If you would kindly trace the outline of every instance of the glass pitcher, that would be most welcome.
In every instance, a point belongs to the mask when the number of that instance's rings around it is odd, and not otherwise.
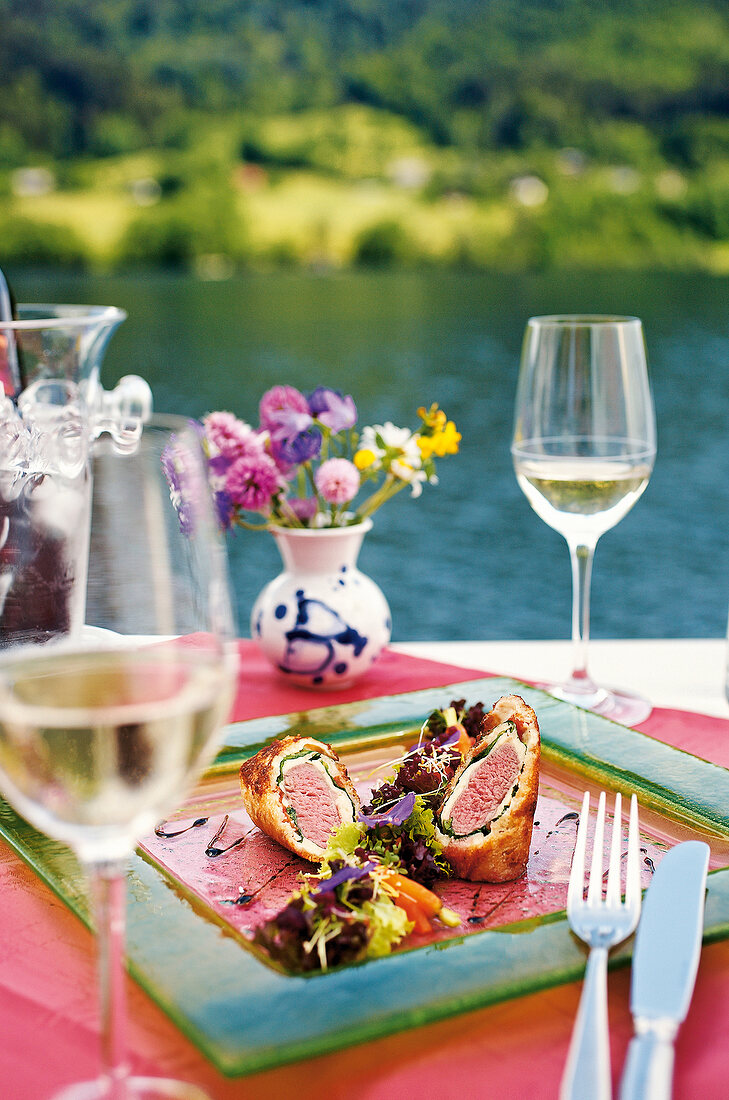
[[[104,391],[100,378],[101,363],[111,335],[127,315],[116,307],[61,305],[20,305],[14,321],[0,320],[0,380],[3,390],[0,402],[0,646],[19,636],[34,643],[82,629],[84,619],[92,492],[90,459],[95,438],[107,431],[118,450],[133,450],[153,404],[148,384],[136,375],[125,376],[111,392]]]

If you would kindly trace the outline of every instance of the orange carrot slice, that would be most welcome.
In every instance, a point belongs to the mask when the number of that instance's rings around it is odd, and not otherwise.
[[[403,896],[411,900],[429,917],[436,916],[442,907],[441,899],[432,891],[411,879],[395,872],[390,872],[387,876],[387,882],[395,889],[398,897]]]
[[[423,934],[428,934],[431,930],[431,925],[427,916],[413,899],[404,894],[400,894],[393,899],[398,907],[404,910],[409,920],[413,923],[414,927],[413,931]]]

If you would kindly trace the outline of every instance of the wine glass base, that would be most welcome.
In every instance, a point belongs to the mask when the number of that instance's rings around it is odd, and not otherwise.
[[[617,689],[607,688],[598,688],[593,692],[582,692],[571,690],[571,685],[539,684],[538,687],[556,697],[584,709],[590,710],[619,724],[630,727],[636,726],[647,719],[652,712],[653,707],[650,701],[639,695]]]
[[[52,1100],[210,1100],[209,1095],[196,1085],[167,1078],[133,1076],[124,1079],[116,1084],[116,1092],[112,1089],[109,1080],[103,1077],[70,1085],[54,1096]]]

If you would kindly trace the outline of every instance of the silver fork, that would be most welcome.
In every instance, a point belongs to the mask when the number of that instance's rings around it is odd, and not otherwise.
[[[630,808],[626,874],[625,900],[621,900],[621,794],[616,794],[611,841],[606,895],[603,901],[603,848],[606,795],[602,791],[599,797],[593,845],[588,894],[584,899],[585,859],[590,798],[587,791],[583,800],[568,887],[567,916],[572,931],[590,947],[580,1002],[560,1091],[560,1100],[608,1100],[612,1096],[607,1006],[607,962],[609,949],[624,941],[637,927],[641,905],[638,815],[636,795],[632,795]]]

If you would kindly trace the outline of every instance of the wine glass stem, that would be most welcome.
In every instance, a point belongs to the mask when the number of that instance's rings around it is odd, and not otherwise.
[[[126,1057],[126,976],[124,964],[125,948],[126,862],[115,860],[92,864],[89,871],[94,900],[98,940],[99,989],[100,1000],[102,1072],[109,1100],[125,1100],[127,1094],[125,1083],[128,1073]]]
[[[587,655],[590,631],[590,591],[592,566],[596,542],[588,543],[577,540],[568,540],[572,571],[573,604],[572,611],[572,631],[573,669],[569,686],[573,690],[587,695],[597,691],[597,687],[589,675]]]

